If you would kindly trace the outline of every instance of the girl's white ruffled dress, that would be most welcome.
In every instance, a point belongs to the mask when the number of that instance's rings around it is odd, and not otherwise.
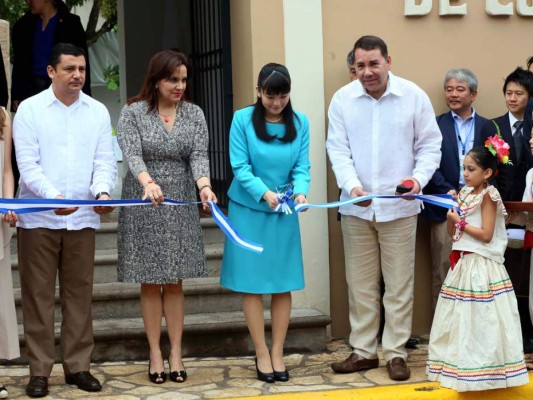
[[[477,195],[472,194],[472,188],[466,187],[461,190],[460,196],[461,211],[465,213],[467,224],[481,228],[481,204],[486,193],[497,203],[497,212],[494,235],[490,243],[484,243],[473,238],[465,233],[453,245],[453,250],[471,252],[471,254],[462,253],[454,269],[449,271],[441,290],[430,335],[429,354],[426,370],[429,380],[440,382],[442,386],[461,392],[503,388],[527,384],[529,379],[524,360],[521,330],[515,294],[511,282],[503,264],[507,240],[504,217],[506,213],[499,193],[493,186],[489,186]]]

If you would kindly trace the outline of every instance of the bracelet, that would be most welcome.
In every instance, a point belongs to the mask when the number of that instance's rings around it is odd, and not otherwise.
[[[455,224],[455,227],[460,231],[458,232],[462,232],[464,231],[467,224],[466,220],[462,219],[460,221]]]
[[[209,184],[205,184],[203,185],[198,189],[199,193],[204,189],[207,187],[208,188],[211,190],[212,190],[212,186]]]
[[[457,231],[452,235],[452,241],[455,242],[456,242],[461,239],[462,236],[466,226],[468,223],[463,219],[462,218],[459,222],[455,223],[455,227]]]
[[[149,179],[143,187],[145,187],[149,185],[150,184],[157,184],[155,180],[150,179],[150,181]]]
[[[107,195],[109,198],[110,196],[108,192],[100,192],[96,194],[95,199],[98,200],[99,200],[99,198],[103,195]]]

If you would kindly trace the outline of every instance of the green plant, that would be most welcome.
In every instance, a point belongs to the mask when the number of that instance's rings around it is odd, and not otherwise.
[[[104,77],[106,81],[106,87],[110,90],[117,90],[119,87],[120,82],[119,81],[119,65],[115,65],[113,66],[109,65],[103,70]]]

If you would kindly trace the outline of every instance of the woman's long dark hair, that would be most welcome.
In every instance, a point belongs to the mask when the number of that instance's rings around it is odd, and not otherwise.
[[[271,95],[288,94],[291,90],[291,79],[288,71],[286,67],[280,64],[274,63],[269,63],[262,68],[258,76],[257,86],[259,91],[263,94]],[[268,142],[277,138],[275,137],[268,134],[266,128],[265,113],[265,109],[260,98],[258,96],[252,115],[252,122],[257,136],[262,140]],[[295,114],[292,107],[290,99],[282,112],[283,119],[285,127],[285,134],[282,138],[278,138],[281,142],[291,142],[296,138],[297,134],[294,122]]]
[[[185,66],[189,75],[191,69],[187,57],[183,53],[173,50],[164,50],[155,54],[150,60],[142,88],[139,94],[127,100],[127,105],[140,101],[146,101],[148,104],[148,112],[154,112],[157,108],[158,95],[157,82],[163,79],[169,79],[179,66]]]

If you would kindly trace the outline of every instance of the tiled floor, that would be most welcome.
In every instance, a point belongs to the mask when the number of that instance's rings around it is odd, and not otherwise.
[[[46,398],[61,399],[114,399],[118,400],[151,399],[205,399],[239,397],[298,392],[353,388],[360,388],[398,384],[388,378],[384,361],[380,360],[380,368],[360,373],[346,374],[336,374],[329,367],[331,362],[344,359],[349,355],[350,349],[345,339],[328,342],[323,354],[289,354],[285,359],[291,378],[287,383],[267,384],[256,379],[253,357],[203,358],[189,358],[184,360],[189,377],[186,383],[178,384],[169,381],[162,385],[152,385],[147,378],[147,361],[137,362],[117,362],[92,365],[92,373],[103,382],[104,389],[98,393],[86,393],[64,383],[62,367],[58,364],[54,367],[50,381],[50,395]],[[26,399],[24,392],[28,379],[26,366],[7,366],[0,369],[0,382],[8,387],[10,399]],[[421,344],[418,349],[410,350],[408,362],[411,368],[412,376],[406,383],[425,382],[425,365],[427,354],[427,345]]]

